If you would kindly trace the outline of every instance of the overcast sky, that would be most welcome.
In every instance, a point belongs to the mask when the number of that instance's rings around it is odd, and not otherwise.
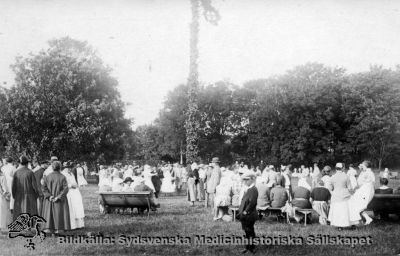
[[[391,68],[400,63],[400,0],[292,0],[212,0],[213,4],[220,11],[221,21],[217,27],[202,21],[200,37],[200,80],[205,83],[211,83],[220,80],[229,80],[239,85],[248,80],[281,74],[297,65],[313,62],[318,62],[331,66],[345,67],[349,72],[365,71],[372,64],[379,64]],[[47,40],[68,36],[80,40],[84,40],[97,49],[106,64],[113,68],[113,75],[119,80],[119,88],[124,101],[131,103],[126,112],[127,117],[133,117],[136,125],[149,123],[156,118],[168,91],[177,85],[186,82],[188,74],[189,52],[189,25],[191,17],[190,0],[6,0],[0,0],[0,82],[11,86],[15,77],[9,67],[14,61],[17,55],[27,56],[28,52],[36,52],[47,47]]]

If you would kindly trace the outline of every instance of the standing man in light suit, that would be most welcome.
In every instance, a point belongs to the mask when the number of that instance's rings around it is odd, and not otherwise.
[[[213,159],[212,157],[212,163],[211,163],[213,167],[207,174],[206,181],[206,195],[205,206],[208,207],[209,203],[210,201],[210,205],[213,206],[214,204],[214,198],[217,185],[219,185],[221,177],[221,172],[220,168],[219,163],[220,162],[218,157],[214,157]]]

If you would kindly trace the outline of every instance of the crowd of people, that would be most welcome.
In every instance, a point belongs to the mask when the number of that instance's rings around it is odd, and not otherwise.
[[[299,209],[314,209],[319,216],[319,224],[343,228],[361,224],[369,225],[373,220],[365,211],[375,193],[383,194],[400,193],[400,189],[388,188],[388,181],[390,174],[386,168],[380,177],[381,188],[375,189],[375,177],[369,161],[363,161],[356,170],[351,164],[347,169],[343,163],[337,163],[334,168],[326,165],[321,171],[317,164],[309,168],[302,166],[297,169],[290,165],[276,167],[262,162],[256,166],[247,166],[243,162],[224,167],[220,166],[219,157],[214,157],[208,164],[193,162],[187,165],[164,163],[157,166],[139,165],[134,162],[130,165],[115,164],[110,166],[100,165],[98,171],[90,173],[99,177],[99,191],[124,192],[134,192],[149,191],[152,196],[150,204],[151,210],[156,211],[160,204],[156,202],[161,193],[185,192],[190,206],[195,206],[198,201],[206,207],[212,207],[213,220],[232,221],[232,215],[228,210],[230,206],[238,208],[238,217],[248,238],[254,237],[254,223],[259,217],[259,213],[270,208],[279,209],[298,222],[307,221]],[[46,219],[45,231],[55,233],[84,227],[84,210],[82,197],[79,188],[87,184],[84,176],[88,173],[86,166],[67,161],[62,164],[56,157],[40,163],[30,163],[26,156],[21,156],[17,166],[11,158],[4,158],[0,174],[0,230],[7,230],[7,226],[22,213],[41,216]],[[381,219],[388,219],[388,214],[383,212],[377,212]],[[252,250],[252,246],[245,249]]]
[[[31,163],[26,156],[21,156],[18,160],[18,162],[14,162],[12,158],[8,157],[3,160],[0,170],[0,231],[6,232],[10,223],[18,218],[21,213],[27,213],[32,216],[37,215],[45,218],[44,231],[48,233],[59,233],[68,230],[80,229],[84,227],[84,209],[82,196],[78,187],[88,185],[84,177],[85,168],[78,163],[67,161],[62,164],[55,156],[51,157],[50,161],[34,162]]]
[[[368,160],[360,164],[358,171],[352,164],[346,169],[344,163],[337,163],[334,169],[326,165],[321,171],[317,164],[312,167],[301,166],[297,169],[291,165],[276,167],[272,165],[266,165],[261,161],[258,166],[253,165],[249,167],[242,162],[236,162],[232,165],[221,168],[219,159],[215,156],[209,164],[193,162],[185,167],[177,163],[173,164],[165,163],[155,166],[146,165],[140,166],[133,161],[133,165],[124,165],[118,163],[113,166],[100,166],[99,177],[99,190],[119,192],[151,191],[156,199],[162,193],[168,193],[179,192],[186,188],[187,198],[192,207],[197,202],[203,202],[206,207],[212,206],[214,220],[220,220],[231,221],[232,217],[228,210],[228,206],[239,207],[246,189],[242,177],[244,173],[254,175],[254,184],[258,191],[257,209],[261,211],[271,208],[280,208],[298,222],[304,221],[304,216],[295,209],[314,209],[319,215],[319,223],[323,225],[329,224],[338,227],[346,227],[360,223],[362,218],[367,225],[371,223],[373,219],[364,211],[375,193],[400,193],[399,189],[395,190],[387,187],[389,176],[389,172],[386,168],[380,178],[381,188],[374,190],[375,176],[371,169],[371,164]],[[159,206],[153,198],[152,203],[153,210]],[[296,176],[298,185],[292,186],[292,180]],[[382,218],[387,218],[386,213],[377,213]]]

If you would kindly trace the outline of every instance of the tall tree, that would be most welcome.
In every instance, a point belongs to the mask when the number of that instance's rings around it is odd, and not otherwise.
[[[344,104],[347,119],[350,123],[349,127],[346,131],[346,138],[356,153],[361,156],[368,157],[376,162],[380,170],[384,161],[400,152],[400,70],[394,71],[373,65],[369,71],[356,74],[351,76]]]
[[[199,77],[198,70],[198,63],[199,53],[198,49],[200,14],[200,7],[203,7],[203,14],[206,20],[212,24],[216,25],[219,19],[220,19],[218,11],[211,5],[211,0],[190,0],[191,2],[192,19],[190,29],[190,64],[188,82],[189,89],[188,90],[188,107],[185,125],[186,133],[186,160],[191,161],[196,160],[198,156],[198,147],[199,139],[198,132],[199,124],[198,101],[198,88],[199,84],[198,77]]]
[[[48,158],[50,154],[56,154],[64,159],[72,158],[92,161],[103,159],[110,161],[114,159],[120,159],[124,156],[127,138],[131,132],[131,120],[124,119],[124,104],[117,89],[117,81],[110,74],[111,70],[105,66],[94,50],[87,43],[67,38],[49,41],[49,48],[27,58],[19,57],[13,67],[16,77],[16,84],[9,90],[7,100],[7,110],[1,119],[5,125],[8,142],[8,150],[12,153],[20,153],[24,152],[32,157]]]

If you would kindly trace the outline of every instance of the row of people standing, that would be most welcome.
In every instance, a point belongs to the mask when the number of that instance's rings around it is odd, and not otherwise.
[[[64,165],[64,169],[61,173],[61,164],[55,156],[51,158],[50,165],[45,161],[41,163],[40,168],[36,168],[35,173],[28,167],[29,161],[27,157],[21,156],[19,160],[19,166],[17,170],[11,167],[13,162],[11,158],[7,158],[7,165],[2,168],[1,188],[2,196],[0,204],[8,208],[2,207],[0,217],[1,229],[7,230],[7,225],[11,223],[12,219],[16,219],[21,213],[27,213],[31,215],[38,215],[46,219],[44,227],[49,232],[68,230],[84,227],[84,213],[82,197],[79,191],[77,181],[72,171],[72,165],[67,162]],[[10,176],[13,171],[10,187],[7,183],[7,175]]]

